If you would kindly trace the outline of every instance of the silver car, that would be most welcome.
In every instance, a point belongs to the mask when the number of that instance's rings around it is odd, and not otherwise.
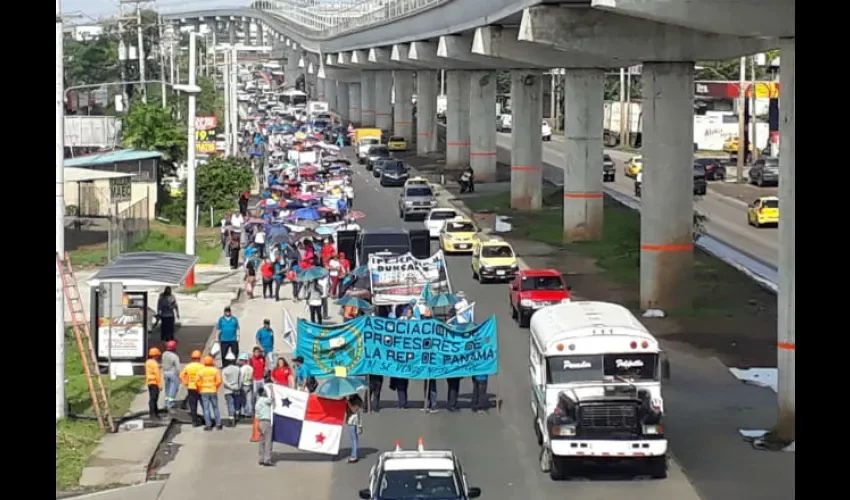
[[[426,217],[431,210],[437,206],[436,197],[430,186],[419,185],[411,185],[403,188],[399,196],[398,205],[398,209],[399,217],[406,221],[412,216],[417,216]]]

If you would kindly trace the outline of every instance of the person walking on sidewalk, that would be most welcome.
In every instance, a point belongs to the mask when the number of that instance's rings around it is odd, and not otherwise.
[[[234,427],[237,423],[240,399],[240,395],[242,388],[240,376],[240,367],[236,364],[232,364],[222,369],[221,374],[223,383],[222,388],[228,412],[229,426]]]
[[[255,337],[257,345],[261,347],[266,356],[266,367],[273,367],[276,363],[274,351],[274,333],[270,325],[270,319],[267,318],[263,320],[263,327],[258,330]]]
[[[156,420],[159,419],[158,410],[158,401],[162,386],[162,373],[159,361],[161,354],[160,350],[155,347],[148,350],[148,359],[145,363],[145,381],[148,389],[149,397],[149,417]]]
[[[164,342],[174,340],[175,326],[175,318],[179,319],[179,308],[176,300],[172,293],[171,287],[165,287],[164,291],[160,294],[158,300],[157,311],[160,321],[160,326],[161,340]]]
[[[218,391],[223,383],[220,371],[214,365],[216,360],[211,356],[207,356],[203,358],[203,366],[197,375],[196,382],[203,406],[204,422],[205,426],[203,430],[208,431],[212,430],[214,422],[217,429],[222,430],[221,416],[218,401]]]
[[[172,411],[176,404],[176,397],[180,384],[180,377],[181,365],[179,357],[176,352],[177,342],[173,340],[169,340],[166,345],[166,351],[162,356],[161,361],[165,390],[165,404],[167,410]]]
[[[232,315],[230,306],[224,307],[223,316],[218,319],[216,327],[220,349],[222,362],[222,366],[227,366],[234,363],[239,354],[239,347],[240,327],[238,319]]]
[[[273,440],[272,425],[273,398],[267,393],[265,387],[260,387],[257,391],[257,398],[254,408],[254,415],[258,422],[260,435],[259,444],[259,465],[264,466],[273,466],[272,459]]]
[[[180,374],[180,379],[182,383],[187,389],[188,394],[186,402],[190,418],[194,427],[201,426],[201,419],[198,414],[198,409],[200,398],[198,390],[197,379],[198,374],[203,367],[201,362],[202,354],[200,350],[196,350],[191,353],[191,362],[184,367]]]
[[[247,353],[241,353],[238,358],[237,362],[240,368],[240,379],[242,386],[241,396],[242,402],[242,416],[250,418],[253,414],[254,403],[253,382],[253,368],[249,361],[249,357]]]

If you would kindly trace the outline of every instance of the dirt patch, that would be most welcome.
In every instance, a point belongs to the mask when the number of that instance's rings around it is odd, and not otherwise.
[[[510,216],[514,229],[503,237],[515,246],[515,250],[531,267],[547,267],[559,270],[577,295],[586,300],[602,300],[619,303],[639,313],[640,214],[609,199],[605,200],[605,223],[603,239],[597,242],[562,244],[562,196],[559,190],[549,189],[544,192],[544,209],[533,213],[513,212],[509,207],[509,193],[502,193],[465,200],[467,206],[475,212],[483,210]],[[696,250],[694,262],[694,301],[692,307],[668,312],[669,317],[664,319],[648,319],[644,322],[658,337],[694,350],[717,357],[728,366],[745,367],[776,367],[776,297],[738,271],[704,252]],[[543,242],[550,248],[549,252],[525,253],[534,242]],[[475,218],[481,221],[491,220],[491,215]]]
[[[764,187],[760,188],[749,184],[741,184],[718,182],[709,184],[710,189],[720,194],[734,198],[749,204],[760,197],[767,196],[778,196],[778,187]]]

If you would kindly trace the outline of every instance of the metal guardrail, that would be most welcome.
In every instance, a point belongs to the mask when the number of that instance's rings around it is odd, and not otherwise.
[[[363,0],[357,3],[347,2],[324,2],[310,6],[300,6],[284,0],[269,0],[254,5],[259,9],[302,26],[314,34],[329,38],[351,31],[381,23],[389,22],[446,1],[447,0]]]

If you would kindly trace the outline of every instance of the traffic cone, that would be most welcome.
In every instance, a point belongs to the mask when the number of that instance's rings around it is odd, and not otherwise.
[[[250,441],[253,442],[259,442],[261,438],[260,435],[259,424],[259,420],[255,417],[253,420],[253,426],[252,433]]]

